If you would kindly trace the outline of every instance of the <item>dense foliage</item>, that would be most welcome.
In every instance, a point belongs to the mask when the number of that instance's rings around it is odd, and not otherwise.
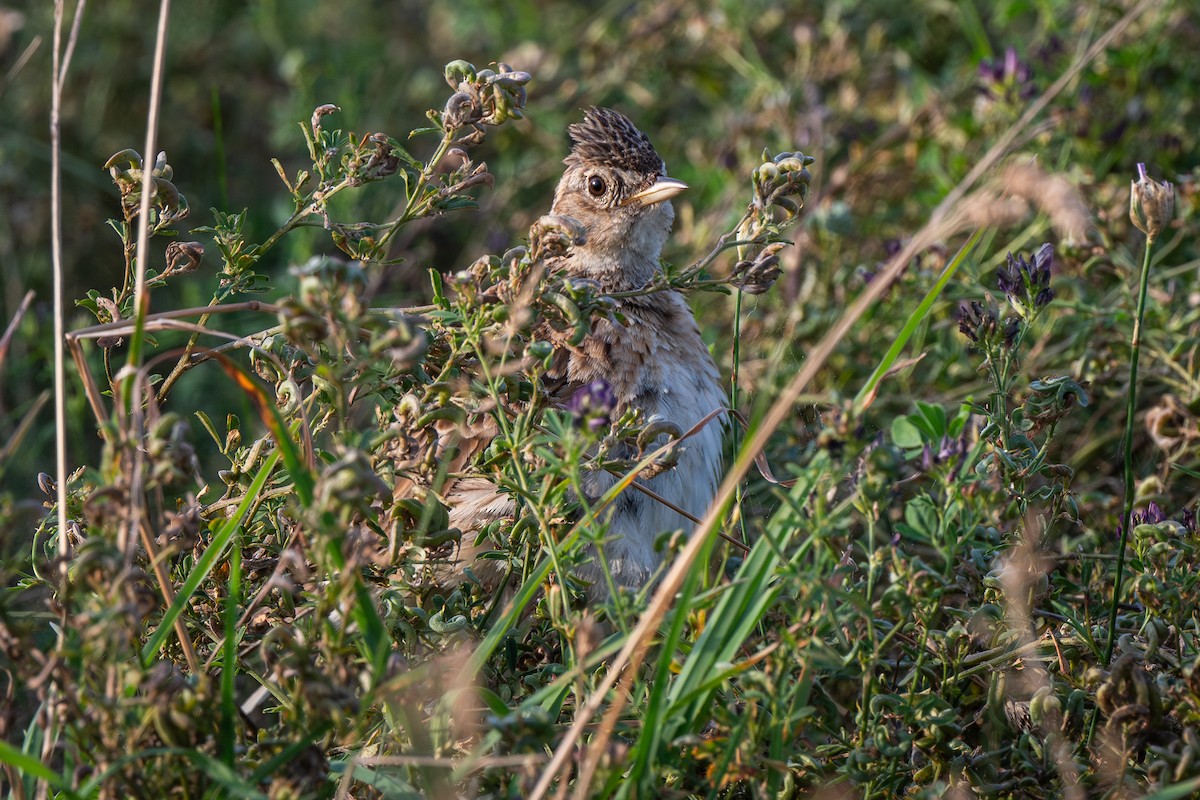
[[[889,3],[827,1],[792,12],[773,3],[609,3],[597,11],[549,4],[222,4],[174,11],[160,140],[171,157],[140,153],[152,31],[131,3],[88,8],[64,94],[66,278],[73,298],[67,529],[56,522],[47,301],[20,306],[25,290],[49,287],[43,160],[51,9],[0,13],[10,126],[0,133],[0,242],[9,333],[0,342],[0,576],[0,764],[6,797],[160,797],[592,797],[985,796],[989,797],[1184,796],[1200,788],[1200,528],[1200,295],[1195,184],[1199,15],[1188,3],[917,3],[900,15]],[[588,606],[570,568],[604,542],[604,511],[625,484],[599,499],[579,490],[588,469],[633,477],[670,469],[689,432],[612,408],[602,388],[558,404],[545,381],[554,352],[539,329],[580,339],[624,299],[544,268],[581,233],[569,218],[545,216],[571,121],[592,104],[626,110],[687,184],[661,276],[638,292],[685,290],[729,384],[728,455],[731,499],[693,541],[664,534],[668,574],[642,591]],[[463,472],[487,475],[519,509],[477,534],[511,578],[497,593],[447,567],[462,533],[449,527],[444,489]],[[135,303],[138,225],[151,231],[144,330]]]

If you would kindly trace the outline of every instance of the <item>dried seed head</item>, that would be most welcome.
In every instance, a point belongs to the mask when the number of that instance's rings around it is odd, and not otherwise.
[[[1130,215],[1132,223],[1152,241],[1171,223],[1174,211],[1174,186],[1168,182],[1160,182],[1148,177],[1144,163],[1138,163],[1138,180],[1131,182]]]
[[[731,282],[734,286],[751,295],[760,295],[769,290],[781,273],[779,266],[779,251],[783,249],[784,243],[775,243],[764,248],[752,259],[740,261],[735,265]]]
[[[990,339],[996,333],[998,322],[996,312],[990,307],[979,301],[972,301],[959,305],[956,314],[960,332],[968,338],[971,342],[976,343]]]
[[[168,245],[165,252],[166,258],[166,268],[162,277],[187,274],[195,271],[204,255],[204,246],[198,242],[186,242],[174,241]]]
[[[571,247],[583,244],[586,240],[586,230],[580,222],[572,217],[561,215],[543,215],[531,226],[529,234],[530,246],[530,258],[534,260],[562,255]]]
[[[119,308],[115,301],[107,297],[101,296],[96,298],[96,303],[99,310],[97,317],[102,324],[119,322],[122,318]],[[104,336],[97,339],[97,346],[106,349],[118,346],[123,343],[123,338],[119,336]]]
[[[448,132],[467,126],[498,125],[510,119],[522,119],[527,96],[525,85],[533,78],[529,73],[513,70],[508,64],[498,63],[495,70],[490,69],[476,70],[472,64],[459,60],[447,65],[444,73],[447,83],[456,90],[441,113],[431,112],[431,116]]]
[[[314,109],[310,122],[310,126],[313,132],[314,136],[318,136],[321,129],[320,121],[322,117],[340,111],[339,107],[333,104],[324,104]]]

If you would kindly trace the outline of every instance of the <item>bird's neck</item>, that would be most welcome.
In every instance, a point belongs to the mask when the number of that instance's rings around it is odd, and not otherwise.
[[[591,251],[587,248],[577,248],[568,261],[568,271],[571,275],[595,280],[605,292],[633,291],[645,287],[660,269],[658,256],[651,257],[633,248],[622,248],[600,253]]]

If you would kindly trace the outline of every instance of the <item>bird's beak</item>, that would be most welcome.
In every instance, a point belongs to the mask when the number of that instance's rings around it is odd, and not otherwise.
[[[653,185],[629,197],[624,201],[623,205],[637,204],[647,207],[669,200],[688,188],[687,184],[679,180],[664,176],[658,178]]]

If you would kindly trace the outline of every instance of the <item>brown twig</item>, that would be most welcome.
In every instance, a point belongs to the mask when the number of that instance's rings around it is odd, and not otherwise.
[[[104,407],[101,392],[87,365],[81,346],[81,340],[129,336],[135,334],[136,326],[129,320],[118,320],[113,322],[95,325],[66,334],[65,339],[84,384],[85,392],[97,420],[102,425],[110,414]],[[183,317],[217,313],[229,313],[243,311],[259,311],[278,314],[281,310],[276,305],[254,300],[213,307],[204,306],[160,312],[149,316],[143,324],[142,331],[183,330],[197,331],[232,340],[230,346],[234,347],[251,343],[247,337],[239,337],[219,331],[171,321]],[[200,363],[200,358],[193,363]]]
[[[2,336],[0,336],[0,368],[2,368],[12,339],[20,323],[28,309],[34,296],[34,292],[31,290],[27,292]]]

